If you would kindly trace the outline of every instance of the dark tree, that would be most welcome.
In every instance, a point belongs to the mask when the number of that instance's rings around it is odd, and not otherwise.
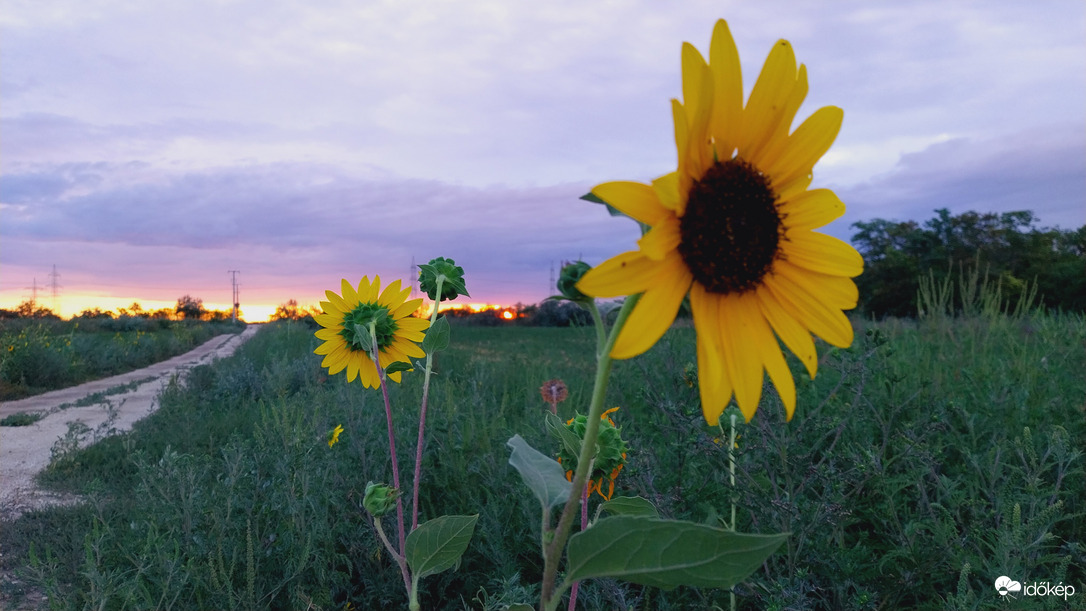
[[[203,306],[202,299],[186,295],[178,299],[175,311],[176,314],[187,320],[199,320],[205,311]]]

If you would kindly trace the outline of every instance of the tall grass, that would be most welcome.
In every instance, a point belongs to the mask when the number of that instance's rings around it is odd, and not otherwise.
[[[857,342],[848,350],[820,347],[819,374],[814,381],[793,361],[800,406],[790,423],[770,385],[755,420],[739,430],[737,484],[730,487],[721,430],[705,426],[698,405],[692,328],[674,328],[644,357],[615,364],[609,399],[631,451],[615,493],[651,499],[665,516],[718,523],[735,502],[741,531],[793,533],[786,546],[736,592],[741,609],[985,609],[1000,600],[992,585],[997,576],[1086,586],[1086,533],[1082,447],[1086,326],[1080,316],[1029,314],[857,323]],[[161,397],[161,409],[125,435],[103,441],[42,477],[49,486],[88,495],[88,504],[31,513],[0,531],[6,568],[22,567],[26,582],[49,593],[53,608],[258,609],[362,609],[406,606],[398,572],[373,536],[360,502],[367,480],[390,480],[383,410],[378,393],[325,376],[312,350],[317,342],[303,324],[285,322],[264,328],[232,358],[193,371],[186,386],[172,385]],[[512,602],[532,602],[540,573],[538,508],[507,463],[506,439],[518,432],[536,448],[558,448],[544,433],[539,385],[555,377],[567,381],[571,397],[558,407],[564,419],[588,405],[594,345],[592,328],[453,328],[453,347],[438,355],[419,521],[442,514],[480,514],[475,536],[459,570],[428,578],[420,595],[424,608],[497,610]],[[604,580],[583,583],[577,604],[584,609],[681,609],[727,607],[727,592],[681,588],[668,592]],[[401,438],[410,439],[421,389],[420,376],[408,375],[390,390]],[[1001,600],[1005,608],[1065,608],[1062,598]],[[347,430],[333,449],[324,440],[336,423]],[[400,447],[406,465],[412,449]]]
[[[227,323],[156,320],[126,317],[117,319],[70,321],[27,319],[0,320],[0,400],[11,400],[77,384],[89,380],[131,371],[183,353],[221,333],[241,331],[242,326]]]

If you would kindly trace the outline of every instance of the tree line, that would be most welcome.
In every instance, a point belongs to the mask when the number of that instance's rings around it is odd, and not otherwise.
[[[880,219],[854,223],[852,242],[866,259],[864,273],[856,279],[860,295],[859,310],[866,316],[880,318],[889,316],[912,317],[917,315],[917,294],[921,278],[932,278],[939,283],[950,275],[955,279],[965,270],[976,270],[991,283],[999,283],[1005,301],[1014,301],[1025,291],[1036,287],[1039,305],[1050,310],[1086,312],[1086,226],[1071,230],[1038,227],[1034,212],[978,213],[972,211],[953,216],[946,208],[935,210],[934,217],[922,223]]]

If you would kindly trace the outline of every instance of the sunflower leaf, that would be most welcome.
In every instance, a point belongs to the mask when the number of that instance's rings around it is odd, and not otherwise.
[[[622,515],[640,517],[648,517],[655,518],[659,517],[657,508],[649,501],[642,497],[638,496],[636,497],[617,497],[605,502],[600,505],[600,511],[609,513],[617,516]]]
[[[668,589],[681,585],[729,589],[753,573],[787,538],[789,534],[762,535],[744,534],[689,522],[630,516],[618,516],[602,519],[586,530],[571,537],[568,544],[568,571],[566,579],[570,582],[592,578],[611,577],[630,582]]]
[[[421,346],[424,352],[431,354],[443,350],[449,346],[450,340],[450,327],[446,317],[441,315],[427,331],[425,335]]]
[[[574,456],[579,456],[582,440],[562,422],[563,421],[551,412],[545,412],[545,425],[548,432],[559,440],[561,444],[568,453]]]
[[[406,540],[405,556],[416,580],[457,567],[463,554],[466,550],[473,534],[474,528],[479,516],[478,514],[470,516],[444,516],[425,522],[409,534]]]
[[[413,370],[413,366],[411,363],[402,361],[393,361],[385,370],[386,375],[398,372],[409,371]]]
[[[507,445],[513,450],[508,461],[520,474],[524,482],[533,492],[546,509],[568,500],[572,484],[566,480],[563,469],[558,462],[534,449],[518,434],[507,441]]]

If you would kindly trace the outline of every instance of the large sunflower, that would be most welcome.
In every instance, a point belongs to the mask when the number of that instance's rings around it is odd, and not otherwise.
[[[701,402],[706,420],[714,425],[733,396],[749,422],[760,400],[765,370],[775,385],[791,419],[796,401],[794,382],[774,332],[815,376],[818,361],[811,333],[836,346],[850,346],[854,332],[843,310],[856,307],[857,289],[851,278],[861,274],[864,262],[857,251],[841,240],[813,231],[844,214],[844,203],[829,189],[808,190],[814,165],[829,148],[839,130],[844,113],[837,107],[820,108],[791,133],[789,128],[808,90],[805,66],[797,67],[791,44],[782,39],[774,46],[744,108],[739,56],[726,22],[721,19],[713,31],[708,64],[693,46],[685,42],[682,51],[683,102],[672,100],[679,169],[648,184],[610,181],[592,189],[594,195],[650,228],[638,242],[639,250],[619,254],[590,271],[576,286],[582,292],[600,298],[643,293],[616,341],[610,356],[621,359],[640,355],[653,345],[670,326],[688,293],[696,329]]]
[[[395,280],[381,292],[379,275],[371,282],[365,276],[355,289],[346,279],[341,281],[342,297],[330,290],[326,291],[328,299],[320,304],[324,313],[316,316],[315,320],[323,327],[314,334],[324,342],[313,352],[325,356],[321,364],[333,375],[345,369],[349,383],[358,376],[366,387],[375,388],[379,386],[378,371],[369,354],[355,338],[355,325],[367,328],[374,321],[379,363],[383,369],[397,361],[410,362],[410,358],[424,357],[425,353],[414,343],[422,340],[430,321],[409,316],[422,304],[422,298],[409,300],[410,287],[401,290],[401,280]],[[400,383],[401,372],[388,373],[389,379]]]

